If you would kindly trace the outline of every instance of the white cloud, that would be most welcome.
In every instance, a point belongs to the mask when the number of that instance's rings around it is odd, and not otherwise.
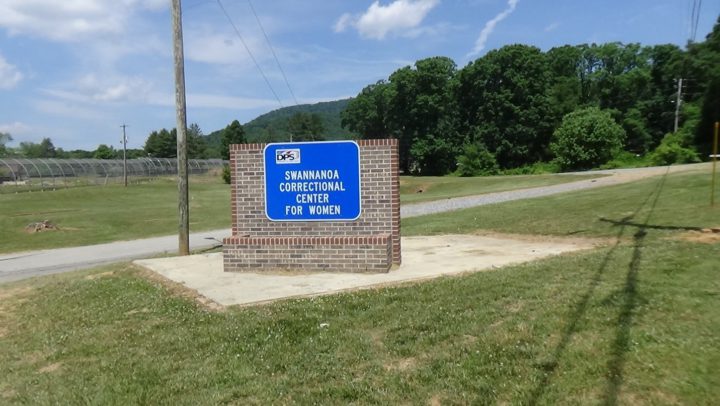
[[[129,77],[123,76],[103,77],[101,78],[94,74],[88,74],[76,80],[71,83],[71,90],[59,89],[46,89],[42,91],[48,95],[62,100],[95,104],[103,102],[146,101],[152,88],[152,84],[140,77]]]
[[[158,10],[168,6],[165,0],[3,0],[0,4],[0,26],[8,29],[11,34],[25,34],[58,41],[81,41],[86,40],[88,35],[115,34],[123,32],[134,12],[139,9]]]
[[[42,113],[66,118],[70,118],[86,120],[100,120],[105,119],[107,115],[94,108],[90,108],[86,105],[82,105],[77,103],[69,103],[65,100],[53,100],[44,99],[34,101],[34,106],[36,110]]]
[[[214,32],[210,28],[188,29],[184,39],[185,55],[187,59],[194,61],[212,64],[227,64],[232,65],[252,63],[247,51],[240,40],[235,34]],[[264,41],[260,37],[243,35],[243,39],[250,49],[256,51],[252,53],[258,58],[262,55],[268,56],[269,52],[257,52],[258,49],[264,48]]]
[[[486,23],[479,36],[472,51],[466,55],[469,57],[475,56],[484,50],[487,40],[494,30],[497,24],[509,16],[515,9],[519,0],[508,0],[507,4],[507,8]]]
[[[334,26],[334,31],[337,33],[345,31],[348,27],[354,24],[355,17],[349,13],[344,13],[338,20]]]
[[[13,65],[7,62],[1,54],[0,57],[0,89],[10,89],[16,86],[23,78],[23,74]]]
[[[559,27],[560,25],[560,23],[556,22],[554,22],[548,25],[544,28],[544,32],[549,32],[553,31]]]
[[[11,123],[0,124],[0,133],[8,133],[14,137],[18,135],[28,134],[32,130],[31,127],[26,124],[21,122],[16,121]]]
[[[376,1],[370,5],[367,11],[361,15],[353,15],[346,13],[339,18],[334,26],[334,32],[341,32],[352,26],[356,29],[362,37],[381,40],[385,38],[389,33],[407,33],[419,26],[431,10],[439,4],[440,0],[396,0],[385,6]]]

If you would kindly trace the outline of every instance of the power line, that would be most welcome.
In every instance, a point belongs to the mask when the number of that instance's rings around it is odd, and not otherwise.
[[[270,40],[257,14],[251,1],[252,0],[247,0],[251,10],[260,28],[271,51],[287,87],[294,101],[295,105],[299,104],[291,87],[274,49],[271,44]]]
[[[270,90],[271,91],[281,107],[284,107],[281,100],[275,91],[267,77],[246,43],[243,38],[238,29],[234,23],[220,0],[216,0],[219,6],[234,30],[247,52],[250,57],[253,61],[255,65],[260,72],[265,82]]]
[[[690,42],[695,42],[696,37],[699,24],[700,12],[702,4],[702,0],[693,0],[693,4],[691,13],[690,30]]]

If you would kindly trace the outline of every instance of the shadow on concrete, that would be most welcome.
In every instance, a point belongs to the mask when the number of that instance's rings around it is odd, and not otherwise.
[[[593,275],[587,288],[578,301],[570,314],[560,340],[548,360],[541,362],[537,365],[541,375],[538,383],[530,394],[528,404],[537,405],[550,383],[568,345],[577,331],[577,325],[587,312],[590,301],[608,269],[609,264],[615,255],[629,227],[638,228],[633,235],[633,253],[629,264],[624,287],[621,292],[623,299],[616,325],[617,330],[611,353],[611,357],[608,362],[607,385],[604,395],[603,404],[617,404],[618,395],[624,381],[624,367],[630,340],[630,331],[637,302],[637,277],[640,265],[644,243],[648,228],[657,228],[657,226],[648,226],[649,221],[656,206],[668,173],[667,171],[661,178],[653,191],[643,201],[632,214],[619,220],[600,219],[611,223],[619,228],[615,238],[615,243],[608,251]],[[644,222],[640,223],[632,221],[643,208],[652,200],[651,208]]]

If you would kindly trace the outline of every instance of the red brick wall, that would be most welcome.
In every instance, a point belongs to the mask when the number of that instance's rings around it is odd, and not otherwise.
[[[245,144],[231,145],[230,157],[232,182],[231,191],[232,223],[233,238],[225,239],[227,257],[232,250],[232,256],[245,255],[248,259],[256,257],[249,252],[244,254],[232,247],[235,242],[234,237],[309,237],[388,236],[390,245],[388,265],[401,263],[400,229],[399,168],[397,140],[362,140],[357,142],[360,148],[361,186],[361,217],[354,221],[310,222],[275,222],[268,220],[265,214],[265,201],[263,155],[264,144]],[[337,262],[338,257],[349,256],[353,259],[369,246],[374,250],[382,251],[384,243],[366,245],[348,244],[349,251],[335,252],[331,251],[329,260]],[[285,257],[277,251],[277,260],[268,257],[269,264],[261,267],[292,268],[293,261],[283,266],[281,259]],[[230,263],[239,263],[243,258],[237,257]],[[240,270],[230,268],[226,257],[226,270]],[[303,254],[307,257],[314,257],[310,252]]]

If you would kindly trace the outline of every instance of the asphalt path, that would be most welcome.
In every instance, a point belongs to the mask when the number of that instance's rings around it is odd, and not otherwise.
[[[94,267],[98,265],[144,258],[166,254],[171,255],[178,253],[178,235],[167,236],[127,241],[121,241],[96,245],[24,252],[0,255],[0,283],[8,282],[33,277]],[[191,233],[190,238],[190,249],[194,251],[220,246],[223,238],[231,235],[231,229],[224,229],[197,233]]]
[[[87,246],[4,254],[0,255],[0,283],[63,272],[90,268],[103,264],[125,261],[161,255],[172,255],[177,253],[178,243],[177,235],[127,241],[123,241]],[[666,173],[702,169],[702,164],[690,165],[598,171],[596,173],[607,176],[601,178],[571,182],[556,185],[462,197],[405,205],[401,206],[401,218],[405,218],[472,207],[575,191],[629,182]],[[194,251],[220,246],[223,238],[231,235],[230,228],[190,234],[190,248]],[[589,175],[594,172],[582,172]]]

